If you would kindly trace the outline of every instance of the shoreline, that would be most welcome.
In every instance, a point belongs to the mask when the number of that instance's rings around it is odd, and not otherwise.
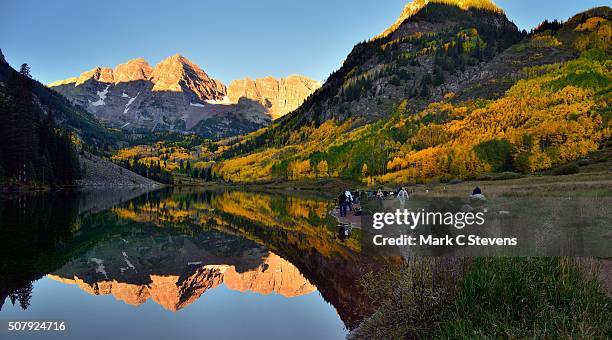
[[[228,189],[232,190],[298,192],[319,192],[329,196],[334,196],[342,190],[368,190],[375,191],[379,188],[386,190],[396,190],[398,186],[404,186],[410,191],[415,192],[429,190],[435,193],[451,193],[468,192],[472,186],[477,185],[488,192],[517,195],[536,192],[547,193],[557,192],[562,193],[587,191],[612,193],[612,172],[609,167],[611,162],[603,162],[581,167],[581,171],[575,174],[563,175],[527,175],[519,178],[494,180],[490,179],[477,180],[479,179],[460,180],[443,183],[433,180],[425,184],[391,184],[367,185],[359,181],[335,178],[300,180],[276,180],[247,183],[206,182],[195,180],[187,180],[180,178],[173,184],[164,184],[149,180],[145,183],[135,183],[98,185],[68,185],[64,186],[14,183],[10,185],[0,184],[0,194],[44,192],[55,190],[62,190],[136,188],[149,188],[153,189],[170,188],[188,188],[218,190]]]

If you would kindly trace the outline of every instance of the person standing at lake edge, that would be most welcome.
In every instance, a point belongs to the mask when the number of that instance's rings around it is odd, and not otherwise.
[[[379,188],[377,193],[376,196],[378,199],[379,205],[381,210],[383,207],[383,205],[384,193],[383,193],[381,188]]]
[[[349,211],[353,211],[353,209],[352,205],[354,200],[351,192],[347,190],[346,192],[345,190],[346,200],[347,206]]]
[[[400,209],[404,209],[405,205],[405,201],[410,198],[409,197],[408,193],[405,188],[406,187],[402,187],[400,191],[398,192],[397,197],[400,203]]]
[[[347,201],[347,197],[345,193],[343,191],[338,197],[338,201],[340,212],[340,217],[346,217]]]

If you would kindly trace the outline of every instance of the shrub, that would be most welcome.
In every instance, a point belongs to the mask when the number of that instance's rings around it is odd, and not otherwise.
[[[550,174],[559,176],[560,175],[567,175],[576,174],[580,172],[579,166],[575,164],[568,164],[561,166],[554,169],[550,172]]]
[[[583,167],[581,166],[585,166],[593,164],[595,162],[591,159],[585,158],[586,159],[581,159],[577,161],[577,165]]]
[[[505,139],[501,139],[499,140],[492,140],[481,143],[475,146],[474,150],[480,159],[490,164],[493,171],[497,172],[512,169],[512,157],[511,153],[512,147],[509,141]]]
[[[491,181],[500,180],[508,180],[521,178],[522,176],[521,174],[514,172],[503,172],[501,173],[489,173],[481,175],[476,178],[479,180],[487,180]]]

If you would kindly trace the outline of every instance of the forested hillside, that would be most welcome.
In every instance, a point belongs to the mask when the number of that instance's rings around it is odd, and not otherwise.
[[[34,101],[35,82],[31,79],[28,66],[23,64],[19,72],[11,71],[7,76],[7,81],[0,86],[0,135],[2,139],[0,146],[0,180],[4,182],[37,183],[68,185],[73,184],[80,174],[80,169],[77,155],[73,143],[72,133],[64,129],[60,129],[55,126],[55,115],[56,107],[48,106],[46,114]]]
[[[517,74],[498,74],[485,85],[476,82],[458,91],[444,90],[441,98],[418,110],[413,95],[405,95],[400,104],[390,111],[391,117],[354,128],[359,118],[330,119],[319,125],[306,124],[290,131],[284,125],[248,137],[223,153],[234,158],[215,164],[214,173],[220,178],[233,181],[254,181],[278,178],[298,179],[303,178],[336,177],[359,179],[369,182],[396,182],[429,180],[433,178],[471,178],[490,172],[512,171],[526,173],[537,172],[587,155],[611,137],[610,125],[610,8],[600,8],[575,16],[564,25],[551,29],[541,28],[522,41],[513,45],[493,59],[478,66],[481,70],[488,70],[489,64],[506,71],[519,60],[524,65],[540,65],[520,69]],[[432,50],[434,65],[442,60],[451,60],[460,50],[456,41]],[[508,88],[498,96],[494,93],[482,94],[483,86],[496,89]],[[455,33],[462,38],[479,33],[476,28]],[[435,69],[426,78],[445,84],[445,80],[437,79]],[[435,98],[425,86],[421,89],[425,98]],[[464,40],[463,53],[469,49]],[[548,60],[555,55],[560,61]],[[235,157],[244,152],[248,155]]]
[[[44,111],[48,108],[54,108],[54,113],[55,123],[61,128],[69,130],[77,135],[92,149],[96,148],[103,149],[115,145],[120,139],[125,138],[117,131],[109,130],[84,109],[73,105],[62,95],[48,88],[36,80],[31,78],[31,91],[36,105]],[[6,61],[0,50],[0,83],[4,84],[2,92],[8,88],[6,84],[10,77],[16,72]]]
[[[477,178],[485,174],[502,172],[535,173],[587,156],[610,140],[610,68],[611,36],[610,7],[597,8],[577,15],[564,23],[547,21],[528,34],[518,31],[499,10],[477,7],[460,8],[446,3],[423,2],[384,34],[368,42],[358,44],[339,70],[299,108],[270,127],[245,136],[194,145],[187,143],[178,148],[164,144],[121,150],[116,159],[145,168],[161,169],[206,180],[237,182],[331,178],[356,179],[370,184]]]

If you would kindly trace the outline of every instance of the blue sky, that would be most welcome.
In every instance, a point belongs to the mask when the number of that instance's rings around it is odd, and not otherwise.
[[[354,45],[381,32],[396,20],[407,0],[321,0],[299,1],[285,0],[163,1],[23,0],[2,0],[2,9],[0,16],[0,47],[10,64],[15,67],[24,62],[30,63],[34,77],[45,83],[77,75],[98,65],[111,67],[137,57],[145,57],[153,66],[167,56],[180,53],[199,65],[210,75],[228,84],[231,80],[245,77],[284,76],[291,74],[301,74],[322,81],[339,66]],[[576,13],[595,6],[610,5],[610,0],[495,0],[520,28],[530,29],[545,19],[566,19]]]

